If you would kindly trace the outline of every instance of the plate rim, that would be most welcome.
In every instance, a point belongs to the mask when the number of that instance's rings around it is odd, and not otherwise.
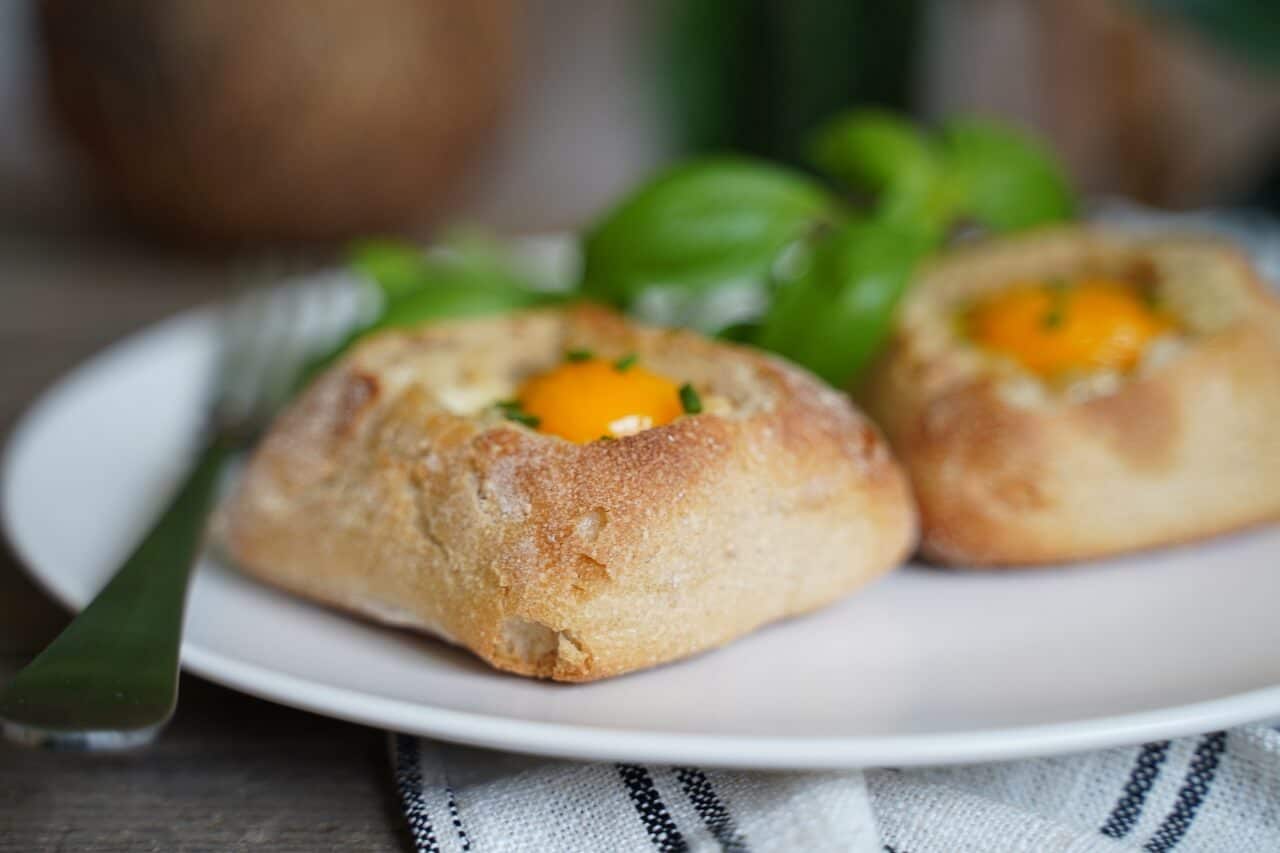
[[[534,755],[592,761],[633,761],[651,763],[696,763],[714,767],[785,770],[898,766],[937,766],[1049,756],[1192,735],[1280,716],[1280,684],[1187,704],[1063,722],[919,734],[797,737],[791,736],[726,735],[624,729],[539,721],[446,708],[376,695],[301,678],[183,640],[180,665],[189,672],[229,688],[273,702],[349,722],[474,746]],[[38,565],[24,544],[16,520],[15,469],[49,411],[110,362],[161,337],[210,323],[215,306],[202,304],[140,328],[85,358],[63,373],[33,399],[14,423],[0,458],[0,528],[30,580],[69,611],[78,612],[84,604],[57,583],[58,574]]]

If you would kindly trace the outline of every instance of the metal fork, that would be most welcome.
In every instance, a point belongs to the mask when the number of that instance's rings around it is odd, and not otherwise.
[[[205,440],[187,477],[154,526],[102,590],[68,627],[0,693],[0,720],[5,738],[22,744],[69,750],[107,750],[141,746],[155,737],[172,715],[177,702],[179,651],[187,587],[225,461],[252,442],[286,400],[307,358],[343,330],[342,288],[294,286],[246,293],[224,309],[220,353]]]

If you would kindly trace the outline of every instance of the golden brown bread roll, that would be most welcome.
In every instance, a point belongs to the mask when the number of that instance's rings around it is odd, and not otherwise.
[[[875,428],[844,398],[810,376],[769,356],[681,331],[639,328],[600,308],[545,310],[381,334],[359,345],[285,412],[259,448],[225,511],[225,545],[246,571],[287,590],[391,624],[423,630],[464,646],[499,669],[568,681],[587,681],[659,664],[723,644],[765,623],[824,606],[896,566],[915,546],[916,524],[906,480]],[[512,397],[524,379],[561,363],[565,353],[581,347],[613,360],[632,353],[645,368],[698,389],[705,411],[621,438],[577,444],[508,421],[494,403]]]
[[[1237,250],[1203,239],[1143,238],[1087,228],[1061,228],[957,251],[926,270],[900,309],[894,340],[858,393],[910,473],[921,514],[925,555],[949,564],[1008,566],[1074,560],[1198,539],[1280,517],[1280,306]],[[973,341],[964,321],[966,313],[1017,281],[1063,282],[1084,277],[1134,281],[1173,327],[1144,348],[1135,366],[1124,371],[1097,369],[1049,379]]]

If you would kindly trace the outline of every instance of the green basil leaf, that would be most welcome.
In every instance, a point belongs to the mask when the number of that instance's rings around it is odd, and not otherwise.
[[[895,310],[921,261],[939,245],[935,231],[881,220],[853,223],[811,246],[808,262],[793,280],[779,282],[775,300],[756,338],[757,344],[794,360],[837,387],[848,387],[879,352],[891,330]]]
[[[1016,130],[996,123],[963,118],[948,124],[942,129],[941,146],[946,177],[956,201],[959,216],[974,220],[995,231],[1012,231],[1072,218],[1079,205],[1064,174],[1052,155],[1031,137]]]
[[[388,239],[367,240],[356,243],[349,252],[348,263],[351,268],[374,282],[379,288],[387,305],[416,294],[420,291],[445,286],[471,287],[494,290],[524,291],[535,289],[531,281],[504,252],[500,245],[474,236],[449,238],[428,253],[414,244]]]
[[[306,384],[360,338],[382,329],[410,327],[441,319],[500,314],[569,300],[574,294],[538,290],[497,247],[478,240],[458,241],[427,253],[412,244],[383,239],[358,242],[349,255],[349,266],[372,281],[383,295],[382,304],[376,316],[347,335],[337,346],[311,360],[300,373],[298,389]]]
[[[922,185],[935,181],[940,171],[940,160],[930,141],[914,124],[891,113],[877,110],[859,110],[840,115],[821,126],[809,144],[809,159],[817,168],[854,189],[877,195],[908,185]]]
[[[348,251],[348,265],[377,285],[381,291],[385,300],[391,300],[420,288],[428,276],[426,258],[420,247],[401,241],[390,239],[376,238],[357,242]]]
[[[912,123],[891,113],[872,109],[847,112],[824,124],[811,138],[808,159],[818,168],[858,193],[870,196],[874,203],[874,218],[945,234],[954,223],[958,198],[955,188],[945,177],[942,158],[934,142]]]
[[[648,322],[692,327],[708,333],[757,319],[767,307],[769,271],[782,250],[819,224],[839,217],[838,202],[818,183],[795,171],[749,159],[715,158],[691,162],[674,168],[626,198],[587,233],[584,242],[583,292],[588,296],[616,306]]]
[[[409,327],[444,318],[466,317],[508,313],[517,310],[564,301],[565,295],[550,293],[457,280],[444,280],[422,288],[389,303],[368,331],[397,327]]]

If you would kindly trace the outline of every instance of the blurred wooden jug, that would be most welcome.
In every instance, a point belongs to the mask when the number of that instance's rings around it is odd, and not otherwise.
[[[460,172],[499,114],[513,76],[517,6],[509,0],[139,0],[41,0],[39,21],[46,52],[53,109],[106,195],[135,220],[183,241],[238,243],[333,239],[412,226],[439,212]]]

